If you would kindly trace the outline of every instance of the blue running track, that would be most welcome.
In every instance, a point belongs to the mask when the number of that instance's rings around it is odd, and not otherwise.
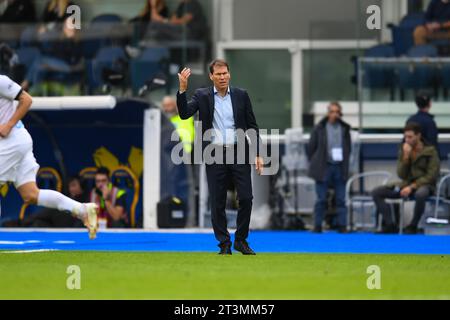
[[[0,251],[40,251],[55,250],[78,251],[142,251],[213,252],[217,251],[216,242],[212,233],[198,232],[172,232],[147,232],[143,231],[121,232],[100,232],[95,240],[89,240],[87,232],[73,231],[45,231],[30,230],[8,231],[0,229]],[[450,254],[450,236],[398,235],[378,235],[366,233],[340,234],[332,232],[321,234],[314,234],[307,232],[266,231],[255,231],[251,233],[249,241],[256,252],[287,253],[347,253],[356,254],[360,253],[373,254]]]

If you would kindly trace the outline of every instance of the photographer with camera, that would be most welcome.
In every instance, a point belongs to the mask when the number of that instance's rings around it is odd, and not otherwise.
[[[106,167],[101,167],[97,169],[95,176],[95,188],[91,191],[90,196],[92,202],[97,204],[99,208],[98,220],[99,222],[99,229],[112,228],[126,228],[129,226],[127,213],[126,210],[126,192],[112,185],[110,178],[110,172]]]

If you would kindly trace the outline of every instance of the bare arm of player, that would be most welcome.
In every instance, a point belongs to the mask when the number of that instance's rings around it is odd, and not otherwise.
[[[9,135],[12,129],[17,123],[19,121],[24,117],[30,108],[32,103],[32,97],[26,92],[24,91],[23,90],[18,99],[19,103],[15,112],[9,121],[5,124],[0,124],[0,137],[5,138]]]

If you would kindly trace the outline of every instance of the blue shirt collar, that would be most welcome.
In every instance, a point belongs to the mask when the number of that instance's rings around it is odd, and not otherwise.
[[[215,96],[218,92],[218,91],[215,86],[213,86],[213,91]],[[230,94],[230,87],[228,87],[227,90],[227,94]]]

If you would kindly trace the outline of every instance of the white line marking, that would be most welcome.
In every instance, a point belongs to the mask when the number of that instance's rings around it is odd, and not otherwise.
[[[0,241],[0,245],[19,245],[30,244],[34,244],[41,243],[41,241],[39,240],[29,240],[27,241]]]
[[[192,233],[196,234],[200,233],[205,234],[213,234],[213,228],[190,228],[184,229],[180,228],[166,229],[123,229],[117,228],[119,229],[111,229],[101,230],[100,234],[101,233],[160,233],[170,233],[187,234]],[[0,233],[28,233],[32,232],[53,233],[87,233],[86,229],[76,228],[54,228],[50,229],[42,228],[1,228]],[[235,230],[231,228],[229,233],[233,233]]]
[[[9,251],[0,251],[1,254],[17,254],[34,253],[49,252],[56,251],[60,251],[56,249],[37,249],[35,250],[27,250]]]

